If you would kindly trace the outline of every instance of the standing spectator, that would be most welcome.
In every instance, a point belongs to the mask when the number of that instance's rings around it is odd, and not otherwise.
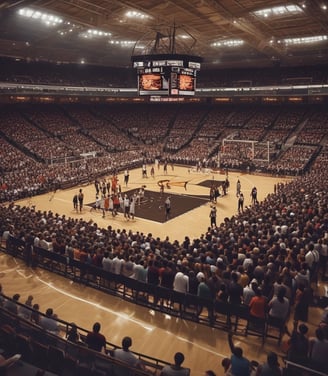
[[[320,256],[317,249],[315,249],[313,242],[309,243],[307,247],[308,251],[305,255],[305,261],[307,264],[309,269],[310,275],[310,282],[314,282],[316,285],[318,281],[319,263]]]
[[[289,300],[285,297],[286,289],[282,286],[278,292],[278,295],[272,298],[268,305],[269,311],[268,316],[276,322],[284,326],[283,328],[286,333],[289,334],[287,327],[285,324],[287,320],[288,316],[290,312],[290,305]]]
[[[249,304],[250,310],[250,315],[255,318],[264,320],[266,315],[266,311],[267,301],[266,297],[262,295],[262,290],[258,287],[255,291],[255,295],[251,300]]]
[[[240,305],[242,301],[243,295],[243,290],[242,286],[238,283],[238,274],[235,272],[234,271],[231,275],[231,281],[228,287],[229,301],[231,304],[236,305]]]
[[[311,289],[301,284],[297,288],[295,295],[295,305],[294,318],[294,322],[297,323],[300,321],[307,322],[308,320],[308,313],[310,302],[311,304],[312,296]]]
[[[138,260],[134,266],[134,278],[138,281],[146,283],[147,281],[148,273],[148,269],[147,265],[144,260],[141,259],[139,262]]]
[[[182,367],[182,363],[183,363],[185,358],[183,354],[181,352],[177,352],[174,357],[174,364],[164,366],[160,374],[160,376],[189,376],[190,374],[190,370],[191,369]]]
[[[189,291],[189,276],[184,273],[185,271],[183,268],[182,270],[177,272],[174,279],[173,288],[174,290],[179,292],[186,293]]]
[[[255,292],[258,287],[258,283],[256,281],[252,281],[251,284],[247,285],[243,290],[243,300],[244,304],[249,305],[249,304],[251,300],[255,295]]]
[[[273,318],[276,318],[281,320],[286,321],[287,318],[289,314],[290,309],[290,305],[288,300],[285,296],[286,289],[282,286],[278,292],[277,296],[273,297],[269,303],[269,316]]]
[[[148,269],[147,280],[149,284],[156,285],[156,286],[159,285],[160,282],[159,275],[160,277],[159,273],[158,262],[155,260],[150,260],[148,264]]]
[[[112,270],[113,263],[111,258],[110,257],[109,251],[105,251],[104,253],[104,257],[102,259],[102,266],[103,270],[108,271],[106,272],[111,272]]]
[[[96,351],[106,353],[106,340],[105,336],[100,333],[101,326],[99,322],[95,322],[93,326],[93,331],[88,333],[86,339],[86,343],[89,348]]]
[[[231,361],[231,372],[233,376],[249,376],[251,367],[249,360],[247,358],[243,357],[243,351],[240,347],[234,346],[232,339],[232,335],[230,332],[228,335],[228,340],[230,348],[232,353],[230,361]]]
[[[199,279],[199,283],[197,292],[197,296],[203,299],[209,300],[209,301],[213,300],[211,291],[208,285],[205,281],[205,277],[203,273],[197,273],[200,274]],[[203,305],[198,305],[197,310],[197,317],[202,313],[203,309]],[[213,318],[213,313],[209,308],[208,310],[208,315],[210,322]],[[198,279],[198,274],[197,277]]]

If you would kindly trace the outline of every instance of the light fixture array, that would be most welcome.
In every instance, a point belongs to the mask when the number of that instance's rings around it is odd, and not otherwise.
[[[212,43],[211,45],[214,47],[236,47],[240,46],[244,44],[244,41],[240,39],[226,39],[228,40],[224,40]]]
[[[285,38],[281,40],[278,40],[278,43],[283,43],[287,45],[294,45],[307,44],[314,43],[323,42],[328,40],[328,36],[326,35],[320,35],[316,36],[302,37],[289,38]]]
[[[276,6],[276,7],[261,9],[253,12],[253,14],[259,17],[265,17],[263,18],[282,16],[294,14],[293,15],[299,14],[304,12],[303,11],[301,7],[297,5],[289,4],[291,5]]]
[[[48,26],[56,26],[63,23],[63,19],[60,17],[52,14],[46,13],[36,10],[34,10],[30,8],[22,8],[17,11],[20,16],[36,20],[38,20]]]

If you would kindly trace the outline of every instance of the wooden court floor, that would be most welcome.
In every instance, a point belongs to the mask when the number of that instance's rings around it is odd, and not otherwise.
[[[75,218],[81,218],[95,221],[101,228],[111,225],[114,229],[118,228],[146,233],[151,233],[156,237],[164,238],[169,235],[170,241],[182,241],[187,234],[192,239],[198,237],[205,232],[210,224],[209,214],[210,210],[210,203],[204,198],[204,205],[164,223],[160,223],[138,218],[138,206],[136,206],[136,220],[127,221],[121,214],[114,218],[109,214],[104,220],[100,212],[90,211],[90,207],[85,206],[81,214],[74,211],[72,201],[74,195],[80,187],[84,190],[84,203],[94,202],[96,197],[94,184],[89,185],[66,190],[62,190],[20,201],[21,205],[32,205],[41,210],[49,210]],[[130,171],[129,185],[125,187],[123,183],[123,174],[118,175],[123,192],[133,189],[138,189],[145,185],[145,198],[150,191],[159,192],[158,180],[170,180],[170,189],[165,188],[163,198],[163,205],[167,196],[171,194],[184,195],[204,195],[209,197],[210,189],[198,184],[206,180],[223,181],[226,175],[218,173],[197,173],[186,167],[175,166],[173,171],[170,165],[165,176],[162,169],[155,171],[155,177],[142,178],[141,168]],[[226,196],[219,198],[217,205],[217,223],[222,222],[225,217],[232,217],[237,211],[236,183],[239,178],[241,185],[241,189],[245,197],[245,206],[250,205],[251,201],[250,192],[255,185],[258,190],[258,197],[261,202],[273,189],[275,183],[289,180],[278,178],[247,174],[229,173],[228,177],[230,184],[230,188]],[[163,207],[157,209],[165,216]],[[187,190],[182,186],[187,181]],[[172,205],[172,213],[175,207]]]
[[[193,376],[203,376],[206,369],[212,369],[218,376],[223,374],[221,363],[223,358],[230,355],[227,339],[227,333],[199,324],[176,318],[135,305],[93,289],[68,280],[44,270],[27,268],[24,263],[0,252],[0,280],[5,294],[10,296],[19,292],[23,303],[31,293],[34,297],[34,302],[39,303],[42,313],[50,306],[61,319],[75,323],[84,328],[91,328],[95,321],[99,321],[102,326],[101,331],[111,343],[120,344],[123,337],[129,335],[133,340],[132,350],[171,362],[175,351],[182,351],[186,357],[184,365],[191,368]],[[205,232],[209,224],[209,203],[205,202],[203,206],[162,224],[137,218],[133,221],[126,221],[121,214],[114,219],[110,215],[103,220],[100,213],[92,212],[86,206],[81,214],[73,212],[72,197],[80,187],[72,189],[59,191],[20,201],[21,205],[34,205],[36,209],[53,211],[68,216],[92,220],[103,226],[151,233],[162,238],[169,236],[170,240],[183,240],[186,234],[191,238],[198,237]],[[222,180],[222,175],[209,173],[196,173],[182,167],[175,167],[173,172],[170,167],[167,175],[163,175],[163,171],[156,171],[155,178],[142,179],[140,169],[130,171],[130,181],[127,188],[123,187],[123,191],[146,184],[146,190],[160,190],[157,181],[161,179],[169,179],[173,182],[188,181],[187,192],[183,187],[172,185],[170,190],[164,196],[170,192],[178,194],[209,194],[209,189],[198,185],[203,180],[213,179]],[[227,196],[220,198],[217,203],[218,215],[217,223],[237,212],[236,183],[239,177],[245,197],[245,205],[250,205],[250,191],[253,186],[257,187],[260,202],[268,193],[273,191],[273,185],[283,179],[245,174],[229,173],[230,189]],[[264,361],[269,351],[276,351],[281,355],[281,350],[277,345],[277,341],[268,339],[262,348],[261,338],[237,336],[233,339],[243,348],[246,356],[259,362]],[[316,308],[311,308],[309,327],[312,334],[322,312]],[[95,198],[94,184],[82,187],[85,194],[85,202],[92,202]],[[118,176],[122,182],[124,177]]]

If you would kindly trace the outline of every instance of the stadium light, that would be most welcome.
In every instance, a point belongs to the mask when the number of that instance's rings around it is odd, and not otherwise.
[[[303,13],[303,12],[302,8],[297,5],[291,4],[289,5],[285,5],[262,9],[252,12],[255,16],[267,18],[272,17],[279,17],[288,15],[292,14],[294,15],[298,14]]]
[[[41,11],[30,9],[32,8],[20,8],[17,13],[21,16],[27,18],[40,21],[48,26],[56,26],[59,24],[63,23],[63,19],[55,15],[41,12]]]
[[[228,39],[226,40],[222,40],[217,42],[213,42],[211,45],[211,46],[216,47],[236,47],[240,46],[244,44],[244,41],[240,39]]]
[[[319,35],[317,36],[302,37],[292,38],[285,38],[281,40],[278,40],[278,43],[283,43],[287,45],[296,45],[307,44],[323,42],[328,40],[328,36],[326,35]]]
[[[147,19],[151,17],[143,13],[135,11],[128,11],[124,14],[129,18],[142,19]]]

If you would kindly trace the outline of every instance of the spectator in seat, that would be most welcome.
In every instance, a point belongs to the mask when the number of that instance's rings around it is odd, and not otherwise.
[[[20,297],[20,295],[18,294],[13,295],[13,296],[12,300],[6,300],[3,307],[8,311],[16,315],[18,314],[18,307],[16,303],[17,303]]]
[[[315,333],[316,337],[310,340],[310,352],[309,350],[311,366],[317,370],[323,372],[328,372],[327,353],[328,355],[328,339],[326,338],[326,334],[322,327],[317,328]]]
[[[55,317],[53,313],[53,309],[52,308],[48,308],[46,311],[46,316],[42,316],[40,320],[40,323],[41,327],[50,332],[57,334],[59,333],[59,327],[57,321],[54,319]]]
[[[259,365],[256,372],[256,376],[282,376],[282,370],[279,365],[278,360],[277,354],[274,352],[270,352],[267,357],[267,362],[266,362],[261,365]]]
[[[141,361],[137,357],[137,356],[132,353],[129,349],[132,344],[132,338],[127,336],[122,339],[122,349],[115,349],[114,352],[114,358],[119,360],[123,362],[132,367],[138,368],[144,370],[145,368]],[[126,370],[121,370],[124,372],[117,372],[117,370],[116,369],[115,375],[120,376],[120,375],[124,376],[126,374]]]
[[[26,307],[20,305],[19,310],[19,316],[20,316],[28,320],[32,319],[31,318],[31,314],[32,312],[30,309],[26,308],[27,307],[33,308],[32,307],[33,296],[31,295],[29,295],[25,303],[25,304]]]
[[[99,322],[95,322],[93,326],[93,331],[88,333],[87,337],[86,338],[86,343],[89,348],[99,352],[103,352],[106,353],[106,340],[105,336],[100,333],[101,326]]]
[[[32,308],[33,308],[33,310],[31,314],[31,321],[37,324],[38,326],[40,323],[40,317],[39,308],[40,310],[39,304],[34,304]]]
[[[183,363],[185,358],[183,354],[181,352],[177,352],[174,357],[174,364],[164,366],[160,374],[160,376],[189,376],[190,374],[190,370],[191,369],[182,367],[182,363]]]
[[[80,336],[77,330],[77,325],[75,323],[71,323],[71,327],[69,331],[68,331],[66,336],[67,340],[73,343],[78,343],[80,340]]]

